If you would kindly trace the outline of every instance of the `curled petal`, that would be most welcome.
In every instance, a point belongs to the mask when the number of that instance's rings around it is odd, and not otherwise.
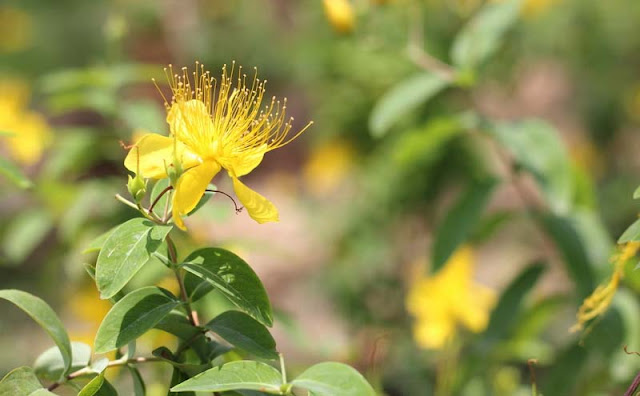
[[[235,154],[229,159],[224,161],[223,165],[230,171],[230,173],[238,177],[248,174],[260,164],[267,150],[268,146],[265,144],[261,146],[241,153]]]
[[[167,177],[166,169],[173,161],[175,155],[181,163],[183,169],[187,169],[191,167],[196,166],[199,162],[198,158],[192,153],[180,142],[174,142],[173,138],[164,136],[157,134],[150,133],[141,137],[135,145],[131,149],[125,159],[124,164],[127,169],[146,178],[159,179]],[[174,147],[177,152],[174,153]]]
[[[257,223],[275,222],[279,221],[279,216],[278,211],[272,203],[260,194],[252,190],[241,182],[238,178],[232,176],[234,189],[237,196],[247,210],[251,218],[253,218]]]
[[[181,175],[176,184],[173,199],[173,218],[176,225],[180,228],[184,230],[186,229],[182,220],[181,216],[186,215],[193,210],[203,195],[211,179],[218,173],[221,168],[217,162],[211,161],[207,161],[188,170]]]

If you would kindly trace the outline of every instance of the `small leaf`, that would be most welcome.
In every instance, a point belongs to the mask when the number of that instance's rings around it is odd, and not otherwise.
[[[99,359],[98,359],[91,363],[89,367],[90,367],[91,371],[97,374],[99,374],[103,372],[108,366],[109,362],[110,362],[108,358],[104,357]]]
[[[619,244],[630,242],[640,241],[640,219],[638,219],[631,225],[630,225],[620,237],[617,242]]]
[[[170,313],[154,326],[155,328],[172,334],[183,340],[189,340],[202,330],[192,325],[186,317],[185,315],[174,311]]]
[[[442,267],[460,244],[464,242],[475,228],[481,215],[482,214],[497,183],[493,178],[471,186],[466,192],[462,193],[459,199],[447,213],[441,224],[438,227],[435,238],[433,249],[431,270],[434,274]]]
[[[228,311],[221,314],[209,322],[205,327],[212,330],[229,343],[258,357],[268,359],[277,359],[276,343],[266,327],[251,317],[239,311]]]
[[[190,377],[192,377],[198,374],[211,367],[211,364],[200,364],[182,363],[177,361],[177,359],[169,349],[165,347],[160,347],[152,351],[152,355],[159,358],[175,367],[179,369]]]
[[[55,313],[46,302],[28,293],[18,290],[0,290],[0,299],[4,299],[14,304],[25,312],[41,326],[51,337],[59,349],[64,363],[62,373],[60,378],[64,377],[70,370],[72,362],[72,354],[70,341],[66,331],[62,323]]]
[[[451,51],[451,57],[455,65],[466,69],[473,68],[479,65],[488,58],[498,49],[502,42],[505,34],[510,27],[514,25],[518,18],[522,0],[505,0],[498,2],[490,2],[483,6],[480,10],[467,24],[459,33],[455,39]]]
[[[633,194],[633,199],[637,199],[640,198],[640,186],[638,186],[635,190]]]
[[[186,274],[185,279],[185,284],[189,294],[194,300],[203,295],[214,286],[236,306],[267,326],[271,326],[273,322],[273,316],[270,302],[263,285],[255,273],[245,261],[236,255],[226,250],[218,248],[204,248],[190,254],[181,266],[196,277]]]
[[[101,250],[103,246],[107,240],[115,231],[118,227],[114,227],[94,239],[87,247],[82,253],[87,254],[85,253],[95,252]]]
[[[514,325],[517,318],[517,314],[521,311],[524,298],[529,293],[536,283],[544,269],[544,264],[538,263],[525,268],[509,285],[501,295],[497,304],[491,314],[488,327],[485,333],[487,338],[493,341],[501,340]]]
[[[378,100],[371,113],[369,120],[369,126],[372,136],[379,138],[383,136],[400,119],[427,101],[448,86],[448,82],[431,73],[421,73],[401,82],[386,93]]]
[[[323,362],[315,365],[307,369],[292,382],[292,386],[304,388],[309,391],[315,396],[375,396],[375,392],[371,386],[359,372],[350,366],[341,363],[331,362]]]
[[[490,125],[487,131],[493,137],[512,154],[515,164],[530,173],[536,180],[540,186],[548,205],[553,213],[560,214],[567,214],[572,207],[574,195],[574,175],[567,151],[555,128],[544,121],[534,119],[517,122],[506,122]]]
[[[279,393],[282,382],[282,377],[279,371],[269,365],[255,361],[235,361],[208,370],[170,389],[174,392],[196,391],[207,392],[218,392],[243,389],[263,391],[275,393]]]
[[[79,392],[77,396],[117,396],[117,392],[115,388],[104,378],[104,374],[95,377]]]
[[[96,353],[105,353],[123,346],[139,337],[158,323],[173,309],[180,304],[169,292],[157,287],[150,286],[139,289],[128,294],[115,304],[105,317],[98,330],[94,344]]]
[[[132,365],[128,365],[129,372],[131,373],[133,384],[134,396],[146,396],[146,387],[143,379],[139,371],[136,367]]]
[[[581,301],[591,294],[594,288],[594,277],[591,264],[584,245],[570,219],[550,214],[541,215],[541,223],[555,244],[562,255],[567,271],[574,281],[576,286],[578,297]]]
[[[31,188],[33,184],[22,172],[18,167],[4,158],[0,157],[0,174],[2,174],[13,183],[20,188],[24,189]]]
[[[29,395],[44,388],[38,380],[32,369],[28,367],[19,367],[8,373],[0,382],[0,396]]]
[[[64,363],[62,355],[58,347],[54,346],[41,354],[34,363],[34,371],[39,378],[55,381],[61,377],[64,370]],[[74,371],[82,368],[88,365],[91,357],[91,348],[89,345],[79,342],[71,342],[72,358],[72,362],[70,371]]]
[[[119,226],[109,237],[106,241],[98,256],[96,267],[96,283],[103,299],[111,298],[127,284],[131,279],[151,258],[152,253],[158,249],[173,226],[157,225],[143,218],[134,218]]]

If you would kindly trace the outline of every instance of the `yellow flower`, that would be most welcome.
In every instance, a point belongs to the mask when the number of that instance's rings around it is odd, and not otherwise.
[[[482,332],[488,324],[489,313],[495,302],[495,294],[491,289],[473,282],[473,253],[470,247],[465,246],[458,249],[435,276],[427,277],[422,277],[414,282],[410,287],[406,301],[407,310],[415,317],[414,332],[414,337],[418,345],[424,348],[437,349],[443,348],[455,335],[458,325],[462,325],[473,332]]]
[[[346,178],[354,163],[355,157],[355,153],[352,146],[343,140],[335,139],[314,149],[304,167],[303,172],[304,178],[308,189],[316,196],[320,196],[332,193]]]
[[[572,332],[579,331],[583,329],[586,323],[604,313],[608,309],[619,286],[619,283],[624,274],[624,264],[630,259],[635,256],[640,248],[640,242],[629,242],[619,246],[619,253],[613,256],[611,260],[614,265],[614,271],[611,277],[607,283],[598,286],[591,295],[584,300],[577,314],[577,322],[571,329]]]
[[[352,32],[355,26],[355,19],[353,7],[349,0],[324,0],[324,7],[327,18],[335,30],[340,33],[348,33]]]
[[[165,102],[168,111],[167,120],[170,127],[170,137],[150,133],[140,138],[125,159],[125,165],[129,170],[140,173],[143,177],[157,179],[169,177],[168,170],[183,171],[175,183],[172,201],[172,213],[175,224],[185,230],[182,217],[192,211],[204,193],[211,180],[223,167],[231,178],[237,196],[253,219],[260,223],[278,221],[278,211],[271,202],[242,183],[239,178],[249,173],[259,165],[265,153],[288,144],[303,132],[311,123],[293,136],[289,136],[292,118],[285,120],[286,98],[282,103],[273,98],[267,106],[261,108],[266,82],[257,78],[257,69],[249,85],[241,66],[235,74],[233,65],[229,74],[224,66],[219,84],[202,65],[197,63],[191,79],[186,67],[181,74],[175,74],[170,66],[168,76],[172,91],[171,103]]]
[[[17,161],[24,165],[32,165],[40,160],[45,149],[51,142],[51,132],[46,121],[42,115],[28,110],[29,93],[27,85],[18,81],[0,81],[0,131],[7,134],[2,136],[10,155]]]

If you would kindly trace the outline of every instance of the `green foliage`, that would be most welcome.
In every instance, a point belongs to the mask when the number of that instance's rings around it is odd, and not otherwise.
[[[273,322],[273,316],[270,302],[263,285],[255,273],[247,263],[239,257],[232,253],[223,249],[215,248],[205,248],[196,251],[189,255],[180,266],[192,274],[185,277],[185,285],[189,296],[195,301],[203,296],[215,287],[236,306],[244,311],[266,326],[271,326]]]
[[[29,315],[35,321],[49,334],[59,349],[63,362],[63,369],[60,376],[61,378],[68,373],[71,368],[72,362],[72,350],[70,341],[66,331],[62,323],[56,314],[45,301],[28,293],[18,290],[0,290],[0,298],[12,303]]]
[[[351,367],[340,363],[330,362],[323,362],[315,365],[309,368],[292,381],[292,386],[303,388],[308,390],[313,394],[319,396],[328,396],[340,394],[346,396],[374,396],[375,392],[359,372]]]
[[[103,299],[111,298],[124,287],[139,270],[151,260],[151,254],[158,250],[162,244],[163,240],[170,231],[172,226],[158,225],[144,218],[135,218],[121,225],[106,239],[98,257],[96,265],[96,283]]]
[[[33,184],[23,173],[16,165],[1,157],[0,158],[0,173],[17,186],[24,189],[29,188],[33,186]]]
[[[138,289],[128,294],[114,305],[102,322],[97,332],[95,342],[95,353],[105,353],[123,346],[136,339],[160,322],[170,312],[181,303],[167,291],[157,287],[150,286]]]
[[[275,341],[269,332],[262,324],[251,317],[239,311],[228,311],[221,314],[209,322],[205,326],[233,345],[250,353],[258,357],[266,359],[277,359],[278,355]]]
[[[250,390],[263,391],[274,394],[281,394],[283,382],[280,372],[271,366],[257,361],[235,361],[223,365],[219,367],[215,367],[196,376],[171,388],[172,392],[186,392],[190,391],[207,392],[218,392],[234,390]]]
[[[117,396],[117,392],[113,386],[104,378],[104,374],[100,374],[90,381],[78,394],[78,396]]]
[[[65,367],[65,363],[62,355],[58,347],[52,347],[41,354],[35,361],[33,365],[34,372],[39,378],[54,381],[62,377]],[[91,357],[91,346],[80,342],[71,342],[71,348],[72,362],[69,371],[74,371],[85,367],[89,364]]]

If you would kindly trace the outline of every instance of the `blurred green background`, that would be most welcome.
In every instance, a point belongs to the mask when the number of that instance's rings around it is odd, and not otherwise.
[[[638,215],[632,195],[639,182],[640,74],[640,2],[629,0],[528,0],[510,23],[498,14],[487,26],[504,28],[486,60],[456,66],[456,83],[430,92],[433,59],[456,65],[455,47],[461,31],[482,12],[501,3],[478,0],[351,1],[271,0],[92,0],[20,0],[0,3],[0,156],[14,163],[34,183],[27,189],[0,177],[0,288],[26,289],[51,303],[69,328],[72,340],[90,343],[109,305],[100,299],[83,266],[96,258],[82,252],[94,237],[136,214],[112,197],[126,192],[125,149],[142,130],[167,133],[162,97],[150,79],[155,78],[166,93],[164,66],[191,66],[199,60],[215,75],[233,61],[247,68],[257,66],[260,77],[268,80],[267,95],[287,96],[296,129],[313,119],[314,125],[288,147],[269,153],[261,167],[247,177],[248,183],[273,201],[281,212],[281,223],[257,226],[246,214],[235,215],[231,202],[218,195],[188,222],[190,231],[178,241],[184,250],[204,245],[223,246],[246,258],[264,282],[277,312],[275,336],[291,367],[331,358],[353,364],[385,395],[531,395],[528,359],[536,359],[536,382],[543,395],[619,395],[625,391],[640,368],[640,357],[623,352],[640,350],[640,275],[632,259],[610,309],[584,332],[570,333],[580,302],[612,273],[616,239]],[[0,374],[33,362],[50,340],[16,308],[0,304]],[[173,287],[160,266],[149,266],[133,280],[137,286],[159,281]],[[161,373],[148,372],[151,395],[167,394]],[[148,334],[146,350],[173,340],[159,331]],[[218,309],[214,296],[199,307],[210,316]],[[436,275],[430,274],[455,251],[459,252]],[[231,186],[221,179],[218,188],[231,192]],[[480,39],[470,50],[488,45]]]

